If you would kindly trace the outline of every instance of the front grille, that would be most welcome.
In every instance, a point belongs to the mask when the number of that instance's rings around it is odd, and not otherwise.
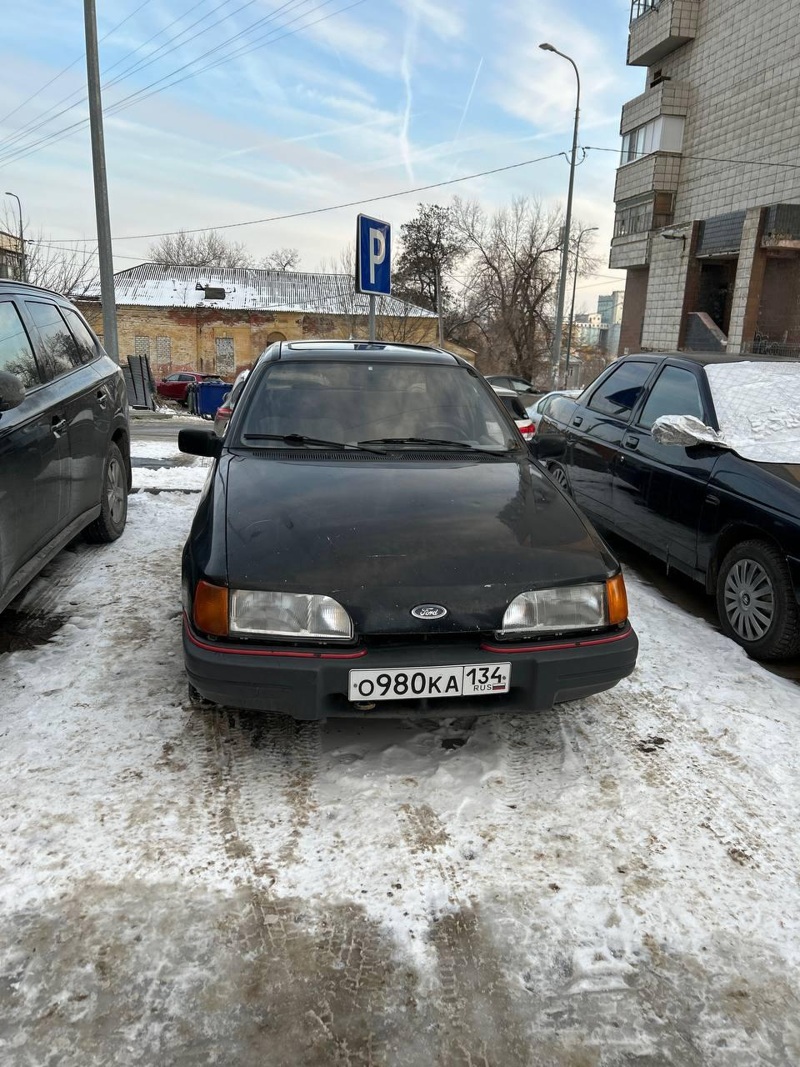
[[[392,635],[362,635],[362,643],[370,651],[377,651],[409,646],[423,647],[431,645],[438,646],[454,647],[461,646],[474,649],[482,642],[495,640],[493,632],[474,631],[474,632],[445,633],[439,634],[431,633],[417,634],[413,633]]]

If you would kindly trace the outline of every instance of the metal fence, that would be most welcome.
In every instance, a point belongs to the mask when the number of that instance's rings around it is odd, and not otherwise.
[[[650,11],[656,9],[660,6],[661,0],[632,0],[631,15],[631,23]]]
[[[740,354],[752,354],[767,357],[800,360],[800,344],[774,341],[766,338],[758,338],[752,342],[741,343]]]

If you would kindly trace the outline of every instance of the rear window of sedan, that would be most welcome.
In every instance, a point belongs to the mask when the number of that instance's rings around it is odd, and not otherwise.
[[[513,426],[495,404],[489,391],[468,368],[455,365],[389,362],[306,360],[273,364],[252,385],[239,429],[239,442],[265,435],[299,435],[349,443],[393,439],[426,438],[460,442],[475,447],[515,450],[519,447]]]

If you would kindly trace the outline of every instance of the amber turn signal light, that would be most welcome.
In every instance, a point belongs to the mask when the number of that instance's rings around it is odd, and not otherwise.
[[[628,617],[628,605],[626,589],[622,573],[606,581],[608,616],[609,624],[613,625],[625,622]]]
[[[228,635],[229,617],[228,588],[213,585],[202,580],[198,582],[195,592],[193,615],[195,628],[204,633],[223,637]]]

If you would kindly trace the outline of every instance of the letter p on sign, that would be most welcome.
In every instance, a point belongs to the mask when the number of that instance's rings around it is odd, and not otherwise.
[[[385,222],[359,214],[357,230],[356,288],[358,292],[374,295],[389,295],[391,291],[391,225]]]
[[[384,233],[381,229],[377,229],[370,227],[370,285],[373,287],[377,284],[376,279],[377,268],[385,261],[386,255],[386,239]]]

